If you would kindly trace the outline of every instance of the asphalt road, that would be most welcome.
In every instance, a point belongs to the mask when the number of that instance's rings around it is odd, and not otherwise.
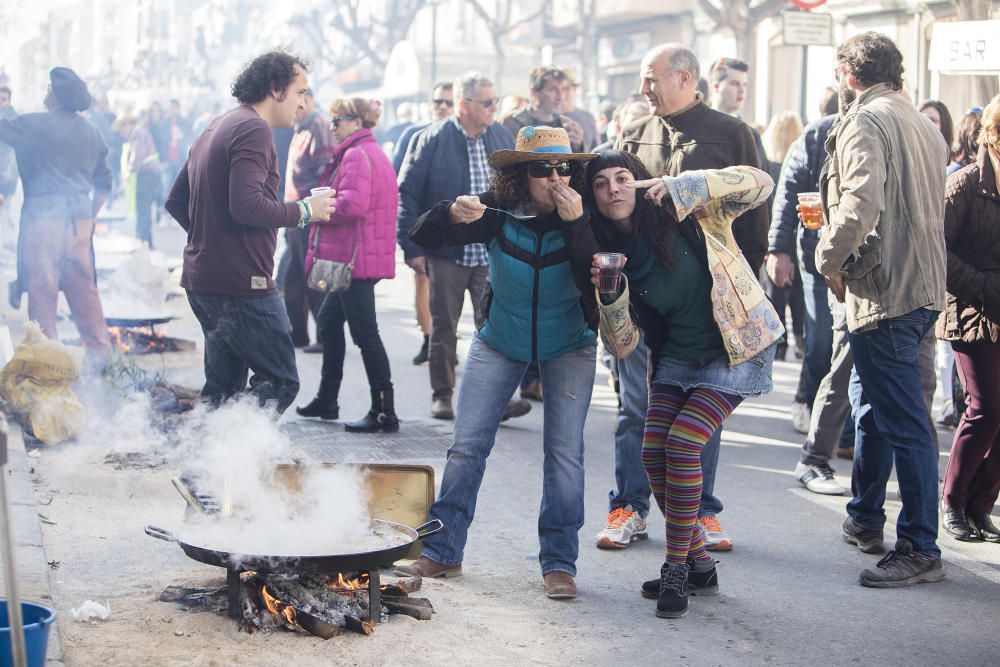
[[[640,581],[656,576],[664,557],[663,524],[655,509],[650,518],[650,538],[624,551],[598,551],[593,542],[607,514],[607,493],[613,484],[615,399],[601,365],[586,431],[586,523],[580,534],[579,598],[565,603],[545,599],[537,562],[536,520],[541,490],[541,408],[502,427],[486,473],[460,579],[425,582],[423,594],[432,599],[438,612],[430,623],[395,618],[370,638],[344,636],[325,643],[295,635],[239,636],[227,618],[182,612],[154,598],[168,584],[201,585],[218,579],[218,571],[186,559],[178,550],[140,535],[141,523],[177,512],[179,500],[167,483],[171,471],[117,471],[102,463],[99,453],[66,457],[67,466],[47,466],[72,448],[44,453],[37,494],[54,500],[46,511],[54,525],[44,526],[46,551],[64,565],[53,577],[56,605],[64,611],[90,597],[111,600],[118,628],[64,624],[66,664],[115,664],[144,654],[143,664],[275,664],[278,653],[301,664],[720,664],[993,664],[998,629],[997,602],[1000,598],[1000,544],[963,544],[942,536],[947,579],[902,590],[869,590],[857,584],[858,573],[878,560],[843,543],[838,535],[846,498],[818,497],[803,490],[791,476],[802,439],[790,428],[789,413],[798,373],[798,363],[776,363],[774,393],[743,404],[727,422],[716,491],[726,505],[720,518],[736,544],[732,552],[719,555],[720,596],[692,599],[689,616],[672,622],[654,617],[653,603],[638,596]],[[412,281],[402,262],[398,279],[377,286],[379,322],[390,357],[400,418],[430,422],[428,369],[410,364],[421,340],[412,317]],[[349,344],[340,415],[352,420],[367,411],[368,394],[358,351]],[[170,379],[197,386],[202,376],[196,355],[162,365]],[[303,404],[318,385],[320,356],[299,354]],[[169,334],[197,338],[197,325],[189,318],[170,325]],[[468,308],[461,327],[460,358],[472,337],[471,313]],[[441,454],[413,461],[434,465],[439,478],[445,460]],[[839,481],[849,486],[849,462],[836,460]],[[887,507],[894,517],[899,508],[892,484]],[[942,447],[947,450],[951,433],[942,431]]]

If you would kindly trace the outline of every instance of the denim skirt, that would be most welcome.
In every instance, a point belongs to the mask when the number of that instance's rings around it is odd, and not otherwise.
[[[772,368],[777,344],[773,344],[757,355],[731,368],[726,357],[720,357],[709,360],[681,360],[663,356],[658,359],[652,383],[672,385],[687,391],[703,387],[746,398],[767,394],[773,389]]]

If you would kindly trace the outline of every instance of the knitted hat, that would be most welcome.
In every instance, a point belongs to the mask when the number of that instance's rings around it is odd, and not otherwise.
[[[497,169],[527,162],[556,160],[569,161],[587,161],[596,157],[596,153],[572,153],[569,137],[565,129],[545,126],[526,126],[519,130],[514,150],[498,150],[489,156],[489,165]]]
[[[63,107],[71,111],[84,111],[90,108],[92,99],[85,83],[73,70],[63,67],[55,67],[50,72],[51,90]]]

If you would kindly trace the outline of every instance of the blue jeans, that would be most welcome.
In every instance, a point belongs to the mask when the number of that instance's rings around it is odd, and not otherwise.
[[[879,322],[876,330],[848,334],[855,364],[850,390],[856,433],[852,483],[852,497],[847,506],[848,513],[855,522],[867,528],[880,529],[886,521],[884,509],[886,487],[895,461],[902,506],[897,525],[897,536],[911,542],[915,551],[940,558],[940,551],[936,544],[938,525],[937,498],[938,469],[935,442],[922,389],[919,349],[921,339],[932,326],[939,312],[921,308],[904,315]]]
[[[723,428],[720,426],[707,441],[701,452],[702,471],[703,479],[701,502],[698,518],[708,516],[710,517],[722,512],[724,508],[722,501],[714,495],[714,486],[721,446],[721,440]]]
[[[615,474],[616,488],[609,493],[609,512],[628,504],[644,518],[649,513],[651,489],[641,458],[649,389],[647,373],[648,365],[648,349],[640,332],[638,344],[632,354],[625,358],[617,360],[619,383],[619,406],[615,438]]]
[[[801,372],[803,379],[801,385],[803,396],[795,396],[811,407],[814,402],[820,382],[830,370],[833,341],[833,321],[828,301],[828,288],[824,280],[806,270],[799,261],[804,295],[805,315],[804,329],[805,343],[804,357]]]
[[[205,336],[204,365],[206,380],[201,396],[216,405],[246,389],[250,369],[254,374],[249,379],[250,390],[258,399],[259,405],[274,407],[279,414],[285,411],[298,393],[299,385],[294,349],[291,338],[291,327],[282,299],[277,292],[263,298],[247,298],[199,293],[187,291],[188,300]]]
[[[584,425],[591,398],[595,372],[595,345],[588,345],[553,359],[539,362],[541,381],[545,389],[543,432],[543,491],[538,523],[540,550],[539,558],[542,572],[563,571],[575,575],[579,544],[578,532],[584,522]],[[529,363],[507,358],[484,343],[477,334],[473,339],[459,391],[453,444],[449,451],[438,497],[430,511],[430,518],[442,520],[445,529],[423,540],[423,556],[441,564],[456,564],[462,561],[469,528],[474,518],[477,497],[484,474],[486,460],[492,450],[503,412]]]

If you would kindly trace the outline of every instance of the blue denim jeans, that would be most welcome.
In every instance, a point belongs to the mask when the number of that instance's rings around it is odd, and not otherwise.
[[[850,391],[856,431],[852,484],[852,497],[847,506],[848,514],[861,526],[878,529],[885,524],[884,504],[887,484],[895,462],[902,506],[897,525],[897,536],[910,541],[916,551],[937,557],[941,554],[936,542],[938,526],[937,497],[938,466],[935,442],[922,389],[919,349],[921,340],[933,324],[939,312],[921,308],[904,315],[879,322],[877,329],[848,334],[855,364]]]
[[[802,385],[803,396],[796,396],[809,406],[813,405],[820,382],[830,370],[833,341],[833,321],[828,301],[828,288],[824,280],[806,270],[799,261],[804,296],[805,316],[804,328],[805,348],[801,372],[803,380]]]
[[[247,389],[249,371],[254,371],[249,380],[250,391],[256,396],[261,406],[273,407],[279,414],[285,411],[298,393],[299,385],[294,349],[291,338],[291,326],[282,299],[277,292],[263,298],[248,298],[198,293],[187,291],[188,300],[204,334],[204,366],[206,381],[201,395],[215,405]]]
[[[584,427],[594,384],[596,345],[588,345],[550,360],[539,362],[541,381],[545,391],[543,430],[543,490],[538,522],[540,549],[539,559],[542,572],[563,571],[575,575],[579,544],[578,532],[584,522]],[[449,451],[438,497],[430,511],[430,518],[442,520],[445,529],[423,540],[423,555],[438,563],[455,564],[462,561],[469,528],[474,517],[477,497],[484,474],[486,460],[492,449],[504,410],[526,369],[528,362],[512,360],[488,346],[476,334],[467,358],[458,397],[453,444]]]
[[[648,349],[640,332],[639,342],[632,354],[625,358],[617,360],[619,383],[619,406],[615,438],[615,474],[616,488],[609,493],[609,511],[629,505],[643,517],[647,517],[650,507],[651,488],[641,458],[645,420],[648,404]]]

